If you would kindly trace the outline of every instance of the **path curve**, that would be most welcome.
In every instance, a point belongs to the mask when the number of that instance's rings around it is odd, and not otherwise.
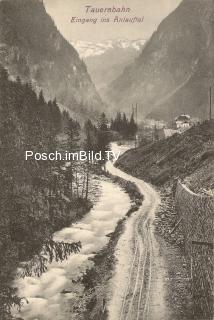
[[[165,298],[166,267],[159,251],[159,245],[156,239],[154,229],[153,222],[155,218],[155,214],[160,203],[160,197],[157,191],[152,186],[145,182],[126,173],[115,167],[112,163],[107,163],[107,170],[112,174],[131,182],[135,183],[141,193],[143,194],[144,198],[143,203],[135,217],[132,235],[130,243],[131,248],[131,255],[130,259],[131,263],[128,272],[128,277],[124,278],[126,284],[118,310],[119,310],[119,314],[110,315],[109,320],[166,320],[170,319],[170,315]],[[117,147],[113,144],[113,150]],[[118,271],[123,273],[123,269]]]

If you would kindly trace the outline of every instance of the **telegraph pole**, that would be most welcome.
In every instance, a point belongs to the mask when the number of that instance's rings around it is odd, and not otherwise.
[[[136,125],[138,122],[138,104],[136,102]]]
[[[135,107],[132,103],[132,109],[133,117],[136,122],[136,125],[138,125],[138,104],[136,103]],[[135,150],[137,147],[137,132],[135,135]]]
[[[136,125],[138,125],[138,106],[137,102],[135,107],[136,117]],[[137,133],[136,131],[135,138],[135,150],[137,147]]]

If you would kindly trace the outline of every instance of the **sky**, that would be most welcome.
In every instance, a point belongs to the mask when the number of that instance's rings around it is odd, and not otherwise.
[[[47,12],[51,15],[60,31],[67,40],[74,42],[79,40],[86,41],[97,42],[109,39],[127,39],[131,40],[142,39],[148,39],[157,28],[160,22],[181,3],[182,0],[90,0],[44,0]],[[126,8],[130,8],[131,12],[127,13],[86,13],[86,6],[90,6],[98,8],[112,8],[110,7],[120,8],[123,6]],[[116,17],[125,18],[144,17],[143,22],[137,23],[128,23],[130,22],[116,23],[111,22]],[[89,23],[82,24],[78,22],[71,23],[72,17],[85,18],[98,18],[97,24]],[[110,22],[105,22],[101,23],[100,20],[103,16],[110,19]]]

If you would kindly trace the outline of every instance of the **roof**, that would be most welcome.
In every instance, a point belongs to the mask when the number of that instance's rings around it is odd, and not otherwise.
[[[190,121],[190,116],[188,115],[183,115],[185,114],[181,115],[176,118],[175,117],[175,121],[180,121],[185,122],[186,121]]]

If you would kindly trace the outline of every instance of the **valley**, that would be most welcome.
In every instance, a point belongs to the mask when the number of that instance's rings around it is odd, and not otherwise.
[[[116,79],[127,65],[136,58],[143,47],[146,41],[147,40],[136,40],[132,41],[125,39],[116,39],[114,40],[106,40],[102,42],[95,43],[87,41],[82,41],[72,42],[72,44],[80,54],[87,66],[89,72],[92,78],[101,97],[105,100],[105,97],[103,96],[104,92],[111,82]]]
[[[123,6],[96,1],[91,5],[84,2],[81,6],[74,0],[0,0],[0,320],[211,320],[213,316],[213,282],[214,142],[213,99],[214,55],[214,0],[164,0],[161,4],[155,0],[126,2]],[[113,19],[114,29],[106,14]]]

